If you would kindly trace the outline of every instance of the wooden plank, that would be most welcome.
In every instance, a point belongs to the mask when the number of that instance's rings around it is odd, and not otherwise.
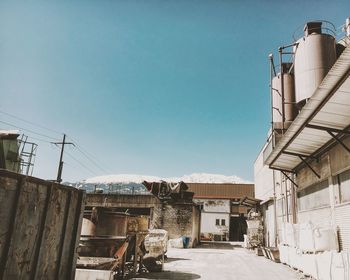
[[[85,205],[86,193],[81,191],[79,193],[77,205],[77,210],[75,213],[75,217],[73,231],[72,236],[75,236],[75,242],[70,247],[71,251],[70,256],[71,272],[70,279],[73,280],[75,279],[75,275],[77,259],[77,249],[79,245],[81,230],[84,211]]]
[[[75,219],[76,213],[80,211],[79,198],[79,192],[71,192],[70,197],[70,202],[68,206],[66,215],[67,215],[65,226],[65,234],[64,239],[62,243],[61,262],[60,269],[58,272],[58,279],[70,279],[71,271],[71,255],[75,253],[72,252],[72,248],[75,248],[75,240],[74,231]]]
[[[13,230],[11,245],[9,251],[6,265],[4,275],[10,279],[14,278],[19,279],[30,279],[30,275],[36,263],[35,252],[37,247],[39,246],[38,242],[40,219],[41,221],[46,198],[46,193],[47,189],[44,187],[40,187],[34,183],[24,182],[20,187],[20,191],[18,197],[19,201],[16,210],[16,214],[14,220],[14,232]]]
[[[0,279],[4,278],[5,267],[7,262],[13,230],[15,225],[14,220],[18,203],[19,193],[19,184],[22,184],[21,180],[16,180],[18,179],[0,177],[0,203],[1,207],[0,216],[1,221],[0,226]]]
[[[41,179],[3,170],[0,170],[0,279],[74,279],[77,254],[76,250],[79,243],[85,198],[85,192],[74,188],[52,183]]]
[[[67,200],[67,196],[65,196],[65,190],[59,188],[57,184],[52,184],[50,188],[51,188],[51,193],[49,198],[49,206],[47,212],[47,216],[41,244],[41,248],[38,260],[38,266],[37,264],[35,279],[56,279],[56,274],[57,268],[59,261],[59,257],[62,228],[64,224],[64,213],[65,207]]]
[[[43,204],[44,204],[43,210],[42,211],[42,215],[40,220],[40,224],[38,228],[38,233],[37,237],[36,246],[34,257],[35,263],[32,270],[31,269],[31,274],[30,278],[31,280],[35,280],[36,270],[36,269],[38,265],[38,260],[41,249],[42,240],[46,222],[48,210],[49,208],[51,192],[51,188],[46,187],[45,185],[46,193],[45,200]]]
[[[0,203],[1,207],[0,216],[0,255],[0,263],[4,259],[3,255],[4,253],[5,245],[7,241],[11,219],[11,214],[13,211],[15,200],[17,188],[17,179],[5,178],[0,177]]]
[[[63,256],[62,254],[64,249],[65,244],[64,240],[68,237],[67,230],[67,225],[69,213],[71,202],[72,193],[67,191],[65,192],[66,198],[66,202],[64,212],[64,217],[63,224],[61,232],[60,244],[58,256],[58,261],[56,269],[56,279],[60,279],[59,274],[60,276],[60,272],[64,274],[65,274],[64,271],[67,267],[67,263],[65,266],[62,266],[62,262],[67,259],[67,256]]]

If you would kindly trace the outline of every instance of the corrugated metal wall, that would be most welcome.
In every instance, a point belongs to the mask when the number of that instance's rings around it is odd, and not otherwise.
[[[347,205],[340,205],[335,207],[335,213],[336,225],[337,225],[339,229],[338,234],[339,232],[339,241],[340,249],[343,250],[350,250],[350,204],[345,204]]]
[[[76,260],[76,251],[79,241],[85,197],[85,193],[74,188],[65,186],[3,170],[0,171],[0,279],[74,279]]]

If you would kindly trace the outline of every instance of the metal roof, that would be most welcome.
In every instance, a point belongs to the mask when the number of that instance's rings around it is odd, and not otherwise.
[[[350,45],[343,52],[326,76],[320,85],[302,109],[299,114],[268,157],[265,162],[272,168],[281,169],[288,171],[294,171],[296,167],[302,163],[305,158],[312,156],[320,152],[326,146],[330,143],[336,141],[338,137],[349,132],[346,130],[350,125]]]
[[[247,196],[243,198],[242,197],[239,203],[239,205],[242,205],[250,207],[254,207],[259,204],[262,200],[250,197],[247,197]]]
[[[225,183],[221,184],[215,183],[185,183],[189,187],[188,191],[194,192],[194,198],[214,198],[221,199],[240,198],[248,196],[249,197],[254,197],[254,184],[233,184]]]

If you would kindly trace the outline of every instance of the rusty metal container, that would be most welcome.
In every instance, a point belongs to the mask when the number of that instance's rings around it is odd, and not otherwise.
[[[127,237],[127,226],[129,214],[116,212],[108,208],[100,207],[95,207],[91,210],[87,210],[85,209],[79,249],[79,256],[94,257],[112,257],[119,247],[120,245],[124,243]]]
[[[79,242],[85,199],[85,192],[77,189],[8,171],[0,170],[0,279],[74,279],[77,256],[76,252]]]
[[[79,249],[78,248],[79,257],[114,257],[114,255],[127,238],[126,236],[96,236],[94,237],[81,237]]]
[[[96,225],[96,236],[126,236],[127,234],[127,223],[128,215],[127,215],[123,213],[118,213],[110,211],[104,211],[101,213],[99,213],[98,218],[98,222]]]
[[[128,223],[127,227],[128,233],[139,232],[147,232],[149,228],[149,218],[148,216],[144,216],[140,215],[142,216],[129,216],[128,219]]]
[[[90,220],[86,218],[83,218],[81,234],[81,236],[95,236],[96,234],[96,225]]]

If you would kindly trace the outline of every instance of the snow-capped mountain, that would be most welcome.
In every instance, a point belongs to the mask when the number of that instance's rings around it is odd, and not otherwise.
[[[161,180],[161,178],[154,176],[141,175],[125,174],[118,174],[114,175],[111,175],[101,176],[90,178],[85,181],[85,183],[97,184],[98,183],[106,184],[115,183],[141,183],[144,181],[156,182]]]
[[[90,178],[84,181],[85,183],[94,184],[99,184],[122,183],[140,183],[144,181],[155,182],[162,180],[169,182],[178,182],[182,181],[186,183],[245,183],[249,184],[250,182],[239,177],[234,175],[228,176],[219,174],[201,173],[194,173],[189,175],[185,175],[181,177],[161,178],[161,177],[141,175],[126,174],[122,174],[101,176]]]
[[[182,181],[186,183],[247,183],[247,184],[252,183],[239,177],[235,175],[228,176],[219,174],[201,173],[194,173],[189,175],[185,175],[181,177],[169,178],[165,181],[177,182]]]

